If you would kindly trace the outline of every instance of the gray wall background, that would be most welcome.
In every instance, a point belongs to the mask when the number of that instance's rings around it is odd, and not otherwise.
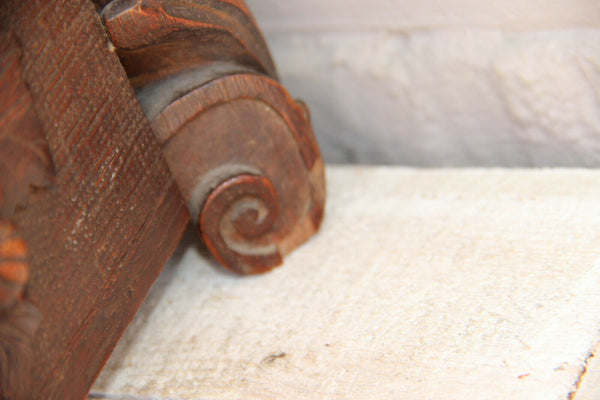
[[[422,166],[600,166],[600,3],[596,0],[320,0],[247,0],[267,38],[283,81],[293,96],[304,99],[311,108],[314,128],[328,163],[396,164]]]

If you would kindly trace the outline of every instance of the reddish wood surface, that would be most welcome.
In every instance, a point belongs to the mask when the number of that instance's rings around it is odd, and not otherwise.
[[[31,97],[22,77],[21,49],[13,34],[6,32],[0,34],[0,115],[0,183],[0,218],[8,218],[13,216],[16,207],[25,207],[31,186],[42,187],[50,185],[53,175],[53,167],[49,149],[35,112],[32,107]]]
[[[104,27],[96,11],[106,1],[74,0],[6,0],[0,3],[0,90],[0,254],[0,399],[83,399],[178,242],[192,214],[209,249],[227,267],[239,273],[261,273],[281,263],[282,257],[316,232],[322,219],[325,193],[323,164],[304,104],[293,100],[277,80],[275,68],[263,39],[246,5],[241,0],[117,0],[103,9]]]
[[[33,338],[40,321],[40,315],[37,309],[25,299],[24,293],[30,274],[27,244],[12,220],[16,209],[26,206],[30,189],[37,187],[47,186],[52,178],[52,164],[47,144],[33,108],[30,94],[22,78],[21,49],[12,33],[0,33],[0,118],[0,398],[5,399],[31,398],[32,370],[35,360]]]
[[[278,82],[268,51],[249,11],[241,0],[194,0],[181,5],[178,0],[116,0],[107,6],[102,14],[111,38],[158,138],[173,175],[204,240],[215,257],[227,268],[243,274],[262,273],[282,263],[282,257],[302,243],[318,230],[323,214],[325,194],[324,168],[319,149],[310,125],[308,109],[302,104],[295,102]],[[187,61],[180,61],[179,50],[191,55]]]
[[[228,268],[241,273],[260,273],[279,265],[283,257],[314,234],[319,228],[323,213],[325,193],[323,164],[303,108],[294,103],[281,86],[270,78],[258,75],[238,74],[214,80],[187,94],[165,108],[153,122],[154,130],[163,145],[163,150],[189,208],[194,221],[199,221],[200,230],[211,251]],[[253,235],[245,222],[246,229],[240,229],[236,219],[248,211],[257,214],[255,222],[260,228],[262,235]],[[236,189],[230,182],[227,187],[228,196],[210,194],[213,190],[220,191],[225,190],[221,185],[232,180],[242,186]],[[257,177],[250,181],[233,179],[249,175]]]
[[[102,14],[118,54],[127,72],[132,84],[136,88],[185,70],[211,67],[216,63],[227,63],[249,66],[258,71],[275,76],[276,70],[265,42],[249,10],[242,0],[196,0],[183,3],[177,0],[116,0],[107,5]]]
[[[24,290],[29,278],[30,268],[27,257],[27,247],[24,240],[13,223],[7,220],[0,219],[0,399],[27,399],[32,397],[33,376],[32,372],[36,359],[35,352],[34,335],[40,323],[40,314],[36,307],[24,297]]]
[[[31,396],[11,398],[66,399],[83,398],[152,284],[176,246],[189,220],[187,211],[150,128],[118,59],[111,48],[95,9],[91,3],[83,0],[39,1],[6,0],[0,3],[0,26],[13,32],[22,49],[23,79],[31,92],[33,104],[51,152],[56,172],[55,182],[49,189],[31,192],[25,209],[17,210],[14,220],[28,246],[31,256],[31,277],[26,291],[27,299],[39,309],[42,321],[33,339],[34,363]]]

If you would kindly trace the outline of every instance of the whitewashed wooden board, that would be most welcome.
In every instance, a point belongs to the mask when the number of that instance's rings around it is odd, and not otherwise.
[[[501,169],[431,170],[372,167],[328,167],[328,211],[320,234],[288,257],[284,266],[264,276],[238,277],[222,271],[188,240],[164,271],[93,388],[90,398],[131,399],[428,399],[600,399],[597,352],[600,338],[600,172],[589,170],[505,170]]]

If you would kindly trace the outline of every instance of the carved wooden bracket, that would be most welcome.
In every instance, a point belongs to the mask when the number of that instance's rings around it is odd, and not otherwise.
[[[318,230],[323,214],[325,191],[323,162],[309,120],[309,112],[303,103],[294,101],[278,82],[275,68],[265,43],[247,6],[239,0],[199,0],[182,3],[176,0],[115,0],[103,10],[102,16],[116,50],[163,150],[165,157],[192,216],[211,252],[226,267],[239,273],[249,274],[264,272],[280,264],[283,257]]]
[[[103,25],[93,4],[104,5],[108,0],[0,0],[0,265],[0,399],[83,399],[184,232],[191,216],[211,252],[223,265],[239,273],[261,273],[281,263],[283,257],[317,231],[323,217],[325,185],[323,162],[310,125],[309,111],[301,101],[294,101],[279,83],[271,56],[247,6],[240,0],[118,0],[109,3],[102,12]]]

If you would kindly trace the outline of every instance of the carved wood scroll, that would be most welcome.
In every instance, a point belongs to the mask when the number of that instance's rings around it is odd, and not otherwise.
[[[293,100],[277,80],[275,68],[262,37],[246,5],[241,0],[117,0],[103,8],[104,26],[90,0],[1,0],[0,5],[0,29],[0,50],[0,399],[76,399],[84,397],[180,239],[192,215],[209,249],[226,267],[241,273],[261,273],[281,263],[282,257],[314,233],[322,221],[325,192],[323,163],[310,125],[307,107]],[[97,6],[108,1],[95,0]]]
[[[239,273],[249,274],[264,272],[281,263],[283,257],[317,231],[322,220],[325,194],[323,162],[309,120],[309,112],[303,103],[294,101],[278,82],[275,68],[265,43],[247,6],[241,0],[117,0],[109,4],[101,13],[116,50],[148,118],[179,188],[208,248],[224,266]]]

